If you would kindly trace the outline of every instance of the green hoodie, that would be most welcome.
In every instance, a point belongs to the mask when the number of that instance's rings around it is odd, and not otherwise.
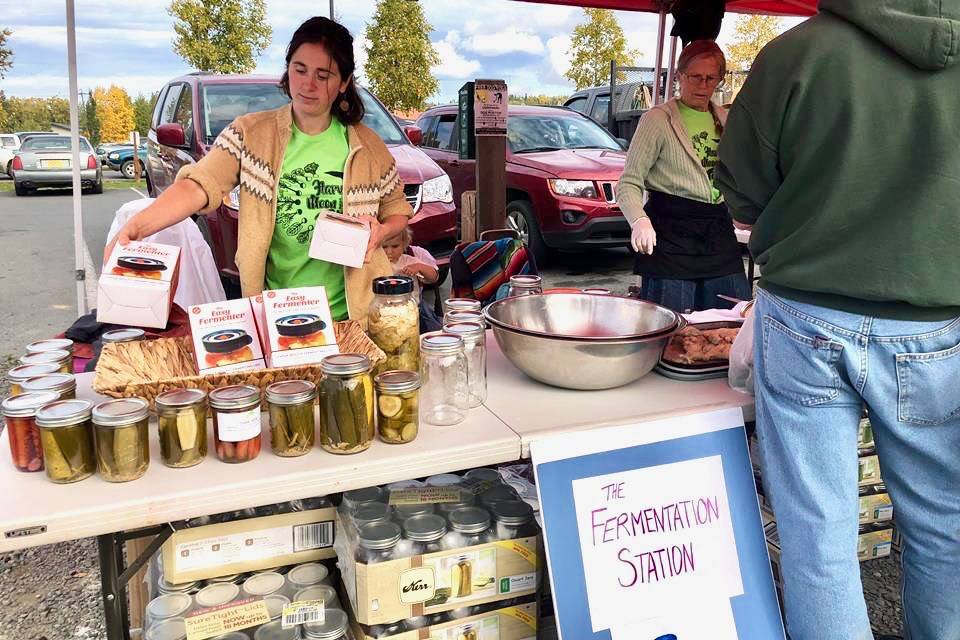
[[[821,13],[776,39],[761,52],[730,112],[719,150],[718,179],[734,219],[754,226],[750,247],[762,272],[761,287],[784,297],[863,315],[916,320],[936,320],[960,316],[960,63],[960,0],[820,0]]]

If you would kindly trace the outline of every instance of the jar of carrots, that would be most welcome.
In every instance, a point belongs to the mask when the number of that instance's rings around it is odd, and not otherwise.
[[[2,411],[6,425],[13,462],[16,469],[23,472],[36,472],[44,469],[43,456],[39,431],[35,422],[35,416],[38,409],[58,399],[58,393],[50,391],[27,393],[7,398],[2,404]]]
[[[259,388],[251,385],[232,385],[219,388],[210,393],[208,399],[213,416],[214,438],[218,460],[229,463],[241,463],[255,459],[261,450],[261,417],[260,413],[261,393]]]

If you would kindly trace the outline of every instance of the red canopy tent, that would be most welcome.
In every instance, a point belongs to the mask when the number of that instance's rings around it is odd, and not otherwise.
[[[739,13],[778,15],[785,16],[811,16],[817,13],[818,0],[727,0],[726,5],[728,11]],[[653,0],[521,0],[519,1],[574,6],[589,8],[599,8],[659,13],[658,3]]]

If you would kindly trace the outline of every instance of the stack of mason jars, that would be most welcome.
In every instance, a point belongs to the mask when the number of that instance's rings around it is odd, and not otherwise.
[[[462,620],[470,617],[501,610],[534,602],[534,596],[509,599],[486,604],[460,608],[426,616],[412,617],[405,620],[390,624],[361,626],[366,636],[378,640],[404,633]],[[477,635],[473,637],[479,640],[481,636]],[[456,636],[438,636],[442,637],[458,637]],[[462,635],[457,639],[467,637]],[[433,635],[429,637],[437,637]]]

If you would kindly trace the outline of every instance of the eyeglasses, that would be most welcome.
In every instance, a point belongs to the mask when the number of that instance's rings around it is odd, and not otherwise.
[[[683,74],[687,79],[697,85],[701,84],[714,85],[718,84],[722,80],[721,76],[694,74]]]

